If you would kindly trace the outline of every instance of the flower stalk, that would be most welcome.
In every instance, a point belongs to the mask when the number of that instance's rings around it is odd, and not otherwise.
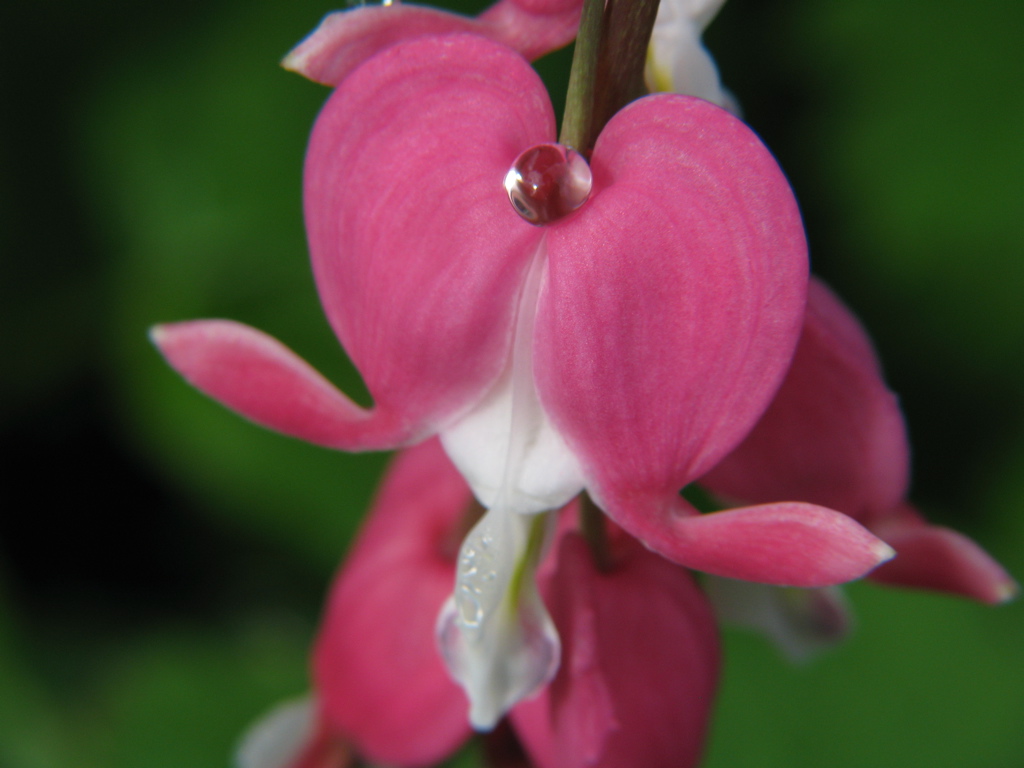
[[[559,139],[560,144],[572,147],[588,156],[599,131],[593,128],[593,120],[596,77],[601,40],[604,28],[604,0],[584,0],[584,4],[571,67],[564,114]]]
[[[614,114],[627,104],[645,93],[644,69],[648,47],[658,7],[659,0],[585,0],[571,69],[562,128],[559,141],[589,156],[598,135]]]

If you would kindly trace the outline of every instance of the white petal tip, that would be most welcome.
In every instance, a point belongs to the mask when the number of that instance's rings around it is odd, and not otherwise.
[[[299,754],[313,736],[315,728],[315,707],[312,696],[280,704],[255,723],[244,735],[236,751],[234,765],[238,768],[287,768]]]
[[[533,578],[546,535],[556,518],[519,515],[501,508],[489,510],[467,536],[460,551],[455,591],[440,612],[435,630],[438,647],[452,678],[462,686],[470,702],[469,722],[478,731],[488,731],[518,702],[534,694],[554,676],[560,659],[560,641],[553,623],[540,598]]]
[[[489,708],[485,709],[471,704],[469,715],[469,721],[471,726],[475,731],[483,733],[490,732],[495,727],[502,717],[503,713]]]
[[[1003,604],[1012,601],[1019,595],[1020,589],[1019,585],[1014,580],[1008,580],[999,586],[996,591],[996,604]]]
[[[876,565],[880,565],[894,558],[897,554],[896,550],[884,542],[880,540],[873,545],[872,550],[876,560]]]

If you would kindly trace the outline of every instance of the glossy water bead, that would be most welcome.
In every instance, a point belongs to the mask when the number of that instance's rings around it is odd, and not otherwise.
[[[555,221],[578,209],[588,199],[592,185],[592,175],[586,159],[571,147],[552,143],[537,145],[521,153],[505,176],[504,185],[513,207],[527,221],[536,225],[544,225]]]

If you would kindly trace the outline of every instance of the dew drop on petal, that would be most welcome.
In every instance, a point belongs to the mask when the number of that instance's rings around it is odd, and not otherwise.
[[[504,185],[514,209],[527,221],[536,225],[544,225],[558,220],[579,208],[589,197],[592,185],[592,175],[586,159],[574,149],[558,144],[550,143],[537,145],[528,149],[521,154],[505,176]]]

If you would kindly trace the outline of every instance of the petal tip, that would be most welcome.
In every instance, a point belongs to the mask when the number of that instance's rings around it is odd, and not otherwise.
[[[296,49],[292,49],[280,60],[279,65],[280,66],[287,71],[299,73],[300,59],[302,58],[297,54]]]
[[[1007,579],[996,587],[993,604],[998,605],[1005,604],[1015,599],[1020,594],[1020,587],[1018,583],[1007,576]]]
[[[876,557],[875,567],[893,559],[897,553],[895,549],[880,539],[877,539],[871,547],[872,553]]]
[[[166,325],[162,324],[158,324],[150,327],[147,332],[147,335],[150,340],[155,346],[159,347],[161,343],[166,337]]]

